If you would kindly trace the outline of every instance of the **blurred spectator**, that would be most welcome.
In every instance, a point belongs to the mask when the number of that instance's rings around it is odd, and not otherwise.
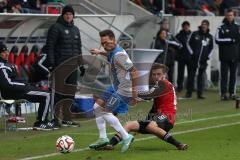
[[[64,4],[66,2],[63,0],[0,0],[0,13],[6,12],[11,13],[45,13],[46,9],[46,6],[49,2],[54,3],[60,4]]]
[[[160,30],[162,30],[166,31],[167,35],[166,40],[164,40],[165,41],[167,42],[166,56],[167,58],[164,64],[168,66],[169,69],[168,74],[168,79],[170,82],[174,82],[173,81],[174,65],[175,57],[179,48],[181,48],[181,45],[173,35],[170,31],[169,33],[169,23],[168,19],[164,18],[160,23]],[[164,38],[160,38],[160,31],[159,31],[156,36],[156,38],[154,46],[155,49],[160,49],[159,46],[160,44],[161,46],[161,40],[163,43],[163,39]],[[158,63],[160,63],[159,61]]]
[[[204,75],[206,71],[207,67],[207,62],[209,59],[213,49],[213,37],[209,32],[209,21],[204,19],[201,23],[201,27],[200,25],[198,31],[193,32],[190,37],[187,44],[189,51],[191,55],[191,69],[188,76],[187,89],[186,98],[191,98],[194,86],[194,83],[195,75],[197,72],[197,98],[200,99],[204,99],[203,95],[204,83]]]
[[[175,0],[165,0],[165,4],[164,2],[165,6],[164,7],[165,13],[169,14],[170,12],[171,14],[173,9],[174,11],[175,7]],[[162,7],[163,1],[164,0],[152,0],[152,4],[155,12],[155,14],[159,14],[159,12],[163,10],[163,5]]]
[[[21,0],[14,0],[13,3],[12,8],[12,12],[15,13],[41,13],[41,11],[39,10],[35,10],[37,9],[30,8],[28,1],[24,0],[23,1]]]
[[[222,25],[218,27],[215,38],[216,42],[219,46],[219,58],[220,62],[221,84],[220,93],[221,91],[221,100],[228,100],[228,98],[226,94],[227,92],[228,74],[230,71],[229,86],[228,84],[229,98],[231,99],[235,99],[236,97],[235,93],[236,91],[236,82],[237,68],[239,56],[239,46],[240,40],[239,25],[235,23],[234,19],[235,15],[233,10],[229,9],[227,12]]]
[[[175,15],[196,15],[207,16],[220,15],[224,15],[225,10],[229,8],[236,7],[240,6],[240,1],[238,0],[165,0],[165,13],[169,13]],[[163,7],[162,6],[162,0],[132,0],[132,1],[146,9],[155,14],[159,14]]]
[[[17,0],[13,2],[12,11],[14,13],[23,13],[22,9],[22,5],[20,1]]]
[[[156,13],[160,12],[163,8],[162,4],[162,0],[153,0],[153,5],[155,8]],[[165,9],[167,8],[168,0],[165,1],[165,7],[164,5]]]
[[[207,0],[203,1],[201,1],[200,6],[201,7],[201,11],[203,11],[203,13],[207,16],[215,16],[215,14],[210,11],[210,9],[209,5],[213,3],[213,1],[212,0],[208,0],[208,2],[206,2]]]
[[[171,14],[176,14],[176,11],[180,11],[176,9],[176,0],[169,0],[168,5],[167,3],[166,13]],[[180,12],[179,13],[180,15]]]
[[[29,8],[36,10],[39,10],[40,12],[41,8],[41,1],[39,0],[29,0],[27,1],[28,3]]]
[[[174,1],[173,4],[174,2],[174,7],[172,11],[173,15],[185,15],[185,10],[182,0],[172,0]]]
[[[185,15],[190,15],[201,16],[212,15],[210,16],[215,15],[213,14],[209,11],[208,4],[203,0],[190,0],[192,1],[187,0],[183,0],[183,3],[185,10],[186,8]]]
[[[181,0],[182,2],[182,4],[186,10],[192,10],[190,9],[199,10],[202,8],[200,8],[200,4],[199,0]]]
[[[175,41],[176,41],[176,39],[173,35],[169,30],[169,23],[168,19],[164,18],[163,18],[161,22],[159,23],[160,25],[160,29],[166,30],[167,32],[167,36],[168,40]]]
[[[170,48],[174,48],[182,46],[181,45],[175,41],[168,40],[167,35],[167,31],[163,29],[160,29],[157,34],[156,41],[155,39],[154,49],[158,49],[163,50],[163,54],[162,52],[157,58],[155,62],[158,63],[164,64],[169,68],[168,75],[168,80],[173,83],[174,64],[175,58],[175,51],[177,50],[173,50]]]
[[[181,43],[183,47],[180,50],[176,57],[177,62],[178,60],[178,65],[177,82],[177,91],[180,92],[183,90],[184,75],[185,70],[185,66],[187,66],[187,67],[188,76],[191,69],[191,64],[190,66],[191,61],[190,58],[190,54],[187,48],[187,40],[188,40],[191,33],[190,27],[190,23],[188,21],[184,21],[182,24],[182,29],[176,36],[177,40]]]
[[[6,0],[0,0],[0,13],[7,12],[10,10],[9,7],[8,1]]]
[[[221,5],[223,1],[224,0],[214,0],[214,2],[210,4],[209,5],[209,10],[215,14],[217,16],[221,15]]]
[[[222,4],[221,2],[221,7],[220,14],[223,15],[224,15],[226,10],[232,7],[236,7],[240,5],[240,1],[238,0],[223,0]]]

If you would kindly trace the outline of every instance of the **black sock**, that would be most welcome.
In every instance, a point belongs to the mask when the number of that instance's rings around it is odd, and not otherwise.
[[[177,147],[182,143],[178,142],[175,138],[174,139],[170,133],[167,133],[163,136],[163,140]]]
[[[111,138],[110,143],[113,147],[114,146],[118,144],[122,139],[118,134],[116,134]]]

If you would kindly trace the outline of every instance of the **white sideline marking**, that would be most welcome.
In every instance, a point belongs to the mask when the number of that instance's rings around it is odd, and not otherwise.
[[[218,125],[216,126],[212,126],[200,128],[183,131],[180,131],[172,133],[174,135],[178,135],[188,133],[197,132],[211,129],[224,127],[228,126],[239,125],[240,123],[240,121],[238,122],[231,123]],[[50,157],[58,155],[61,155],[61,153],[53,153],[44,155],[36,156],[20,159],[21,160],[32,160],[37,159]],[[134,140],[137,141],[141,141],[157,138],[156,136],[148,136],[150,137],[141,138]],[[89,150],[89,148],[87,147],[85,148],[77,149],[72,152],[79,152],[87,150]]]
[[[188,123],[192,123],[197,122],[210,120],[224,118],[228,118],[233,117],[240,116],[240,113],[236,113],[238,114],[232,114],[220,116],[216,116],[207,118],[203,118],[192,120],[180,122],[175,123],[176,125]]]
[[[59,155],[63,155],[60,153],[53,153],[49,154],[43,155],[31,157],[20,159],[18,160],[31,160],[45,158]],[[72,152],[79,152],[87,150],[89,150],[89,149],[87,146],[86,148],[76,149]]]
[[[182,134],[195,132],[207,130],[212,129],[220,128],[228,126],[238,125],[240,124],[240,120],[239,122],[235,122],[231,123],[223,124],[215,126],[212,126],[200,128],[183,131],[180,131],[172,133],[172,135],[180,135]],[[150,137],[141,138],[134,140],[137,141],[142,141],[151,139],[158,138],[155,136],[148,136]]]
[[[220,116],[216,116],[207,118],[203,118],[192,120],[185,121],[181,122],[176,122],[175,125],[185,124],[189,123],[193,123],[198,122],[211,120],[223,118],[227,118],[240,116],[240,113],[236,113],[238,114],[232,114]],[[85,133],[87,134],[79,133],[70,133],[68,134],[73,134],[78,135],[76,134],[86,135],[90,135],[95,136],[99,134],[97,133]],[[117,132],[108,132],[110,133],[106,133],[109,135],[115,134]]]

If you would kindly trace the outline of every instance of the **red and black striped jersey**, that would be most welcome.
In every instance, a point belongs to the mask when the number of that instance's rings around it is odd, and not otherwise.
[[[172,125],[174,125],[176,115],[177,105],[177,99],[174,86],[167,80],[163,80],[158,82],[158,88],[161,88],[158,90],[159,89],[155,90],[158,92],[158,96],[155,95],[154,102],[151,110],[150,111],[151,114],[162,114],[168,117],[169,120]]]

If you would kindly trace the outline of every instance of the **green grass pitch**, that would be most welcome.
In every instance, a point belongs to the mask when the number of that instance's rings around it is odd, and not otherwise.
[[[240,142],[240,109],[235,109],[235,101],[220,101],[217,91],[209,91],[205,93],[206,99],[204,100],[199,100],[194,97],[190,100],[178,100],[178,112],[176,124],[174,128],[171,132],[180,141],[189,144],[189,149],[186,151],[182,151],[176,150],[176,148],[151,135],[142,135],[138,134],[135,136],[135,140],[128,152],[124,154],[120,154],[121,145],[117,146],[114,151],[96,151],[90,150],[86,147],[91,143],[94,142],[98,137],[95,121],[81,122],[81,127],[77,128],[63,128],[59,130],[45,132],[41,131],[10,131],[5,134],[3,130],[3,119],[0,117],[0,160],[26,159],[55,160],[150,160],[214,160],[240,160],[240,154],[239,150]],[[57,153],[55,149],[55,143],[58,137],[66,134],[70,136],[75,140],[75,148],[73,153],[65,154]],[[146,102],[130,108],[130,113],[126,116],[121,116],[120,118],[123,124],[124,123],[129,120],[133,120],[137,118],[143,118],[151,106],[151,102]],[[111,128],[107,128],[108,136],[110,139],[114,132]]]

